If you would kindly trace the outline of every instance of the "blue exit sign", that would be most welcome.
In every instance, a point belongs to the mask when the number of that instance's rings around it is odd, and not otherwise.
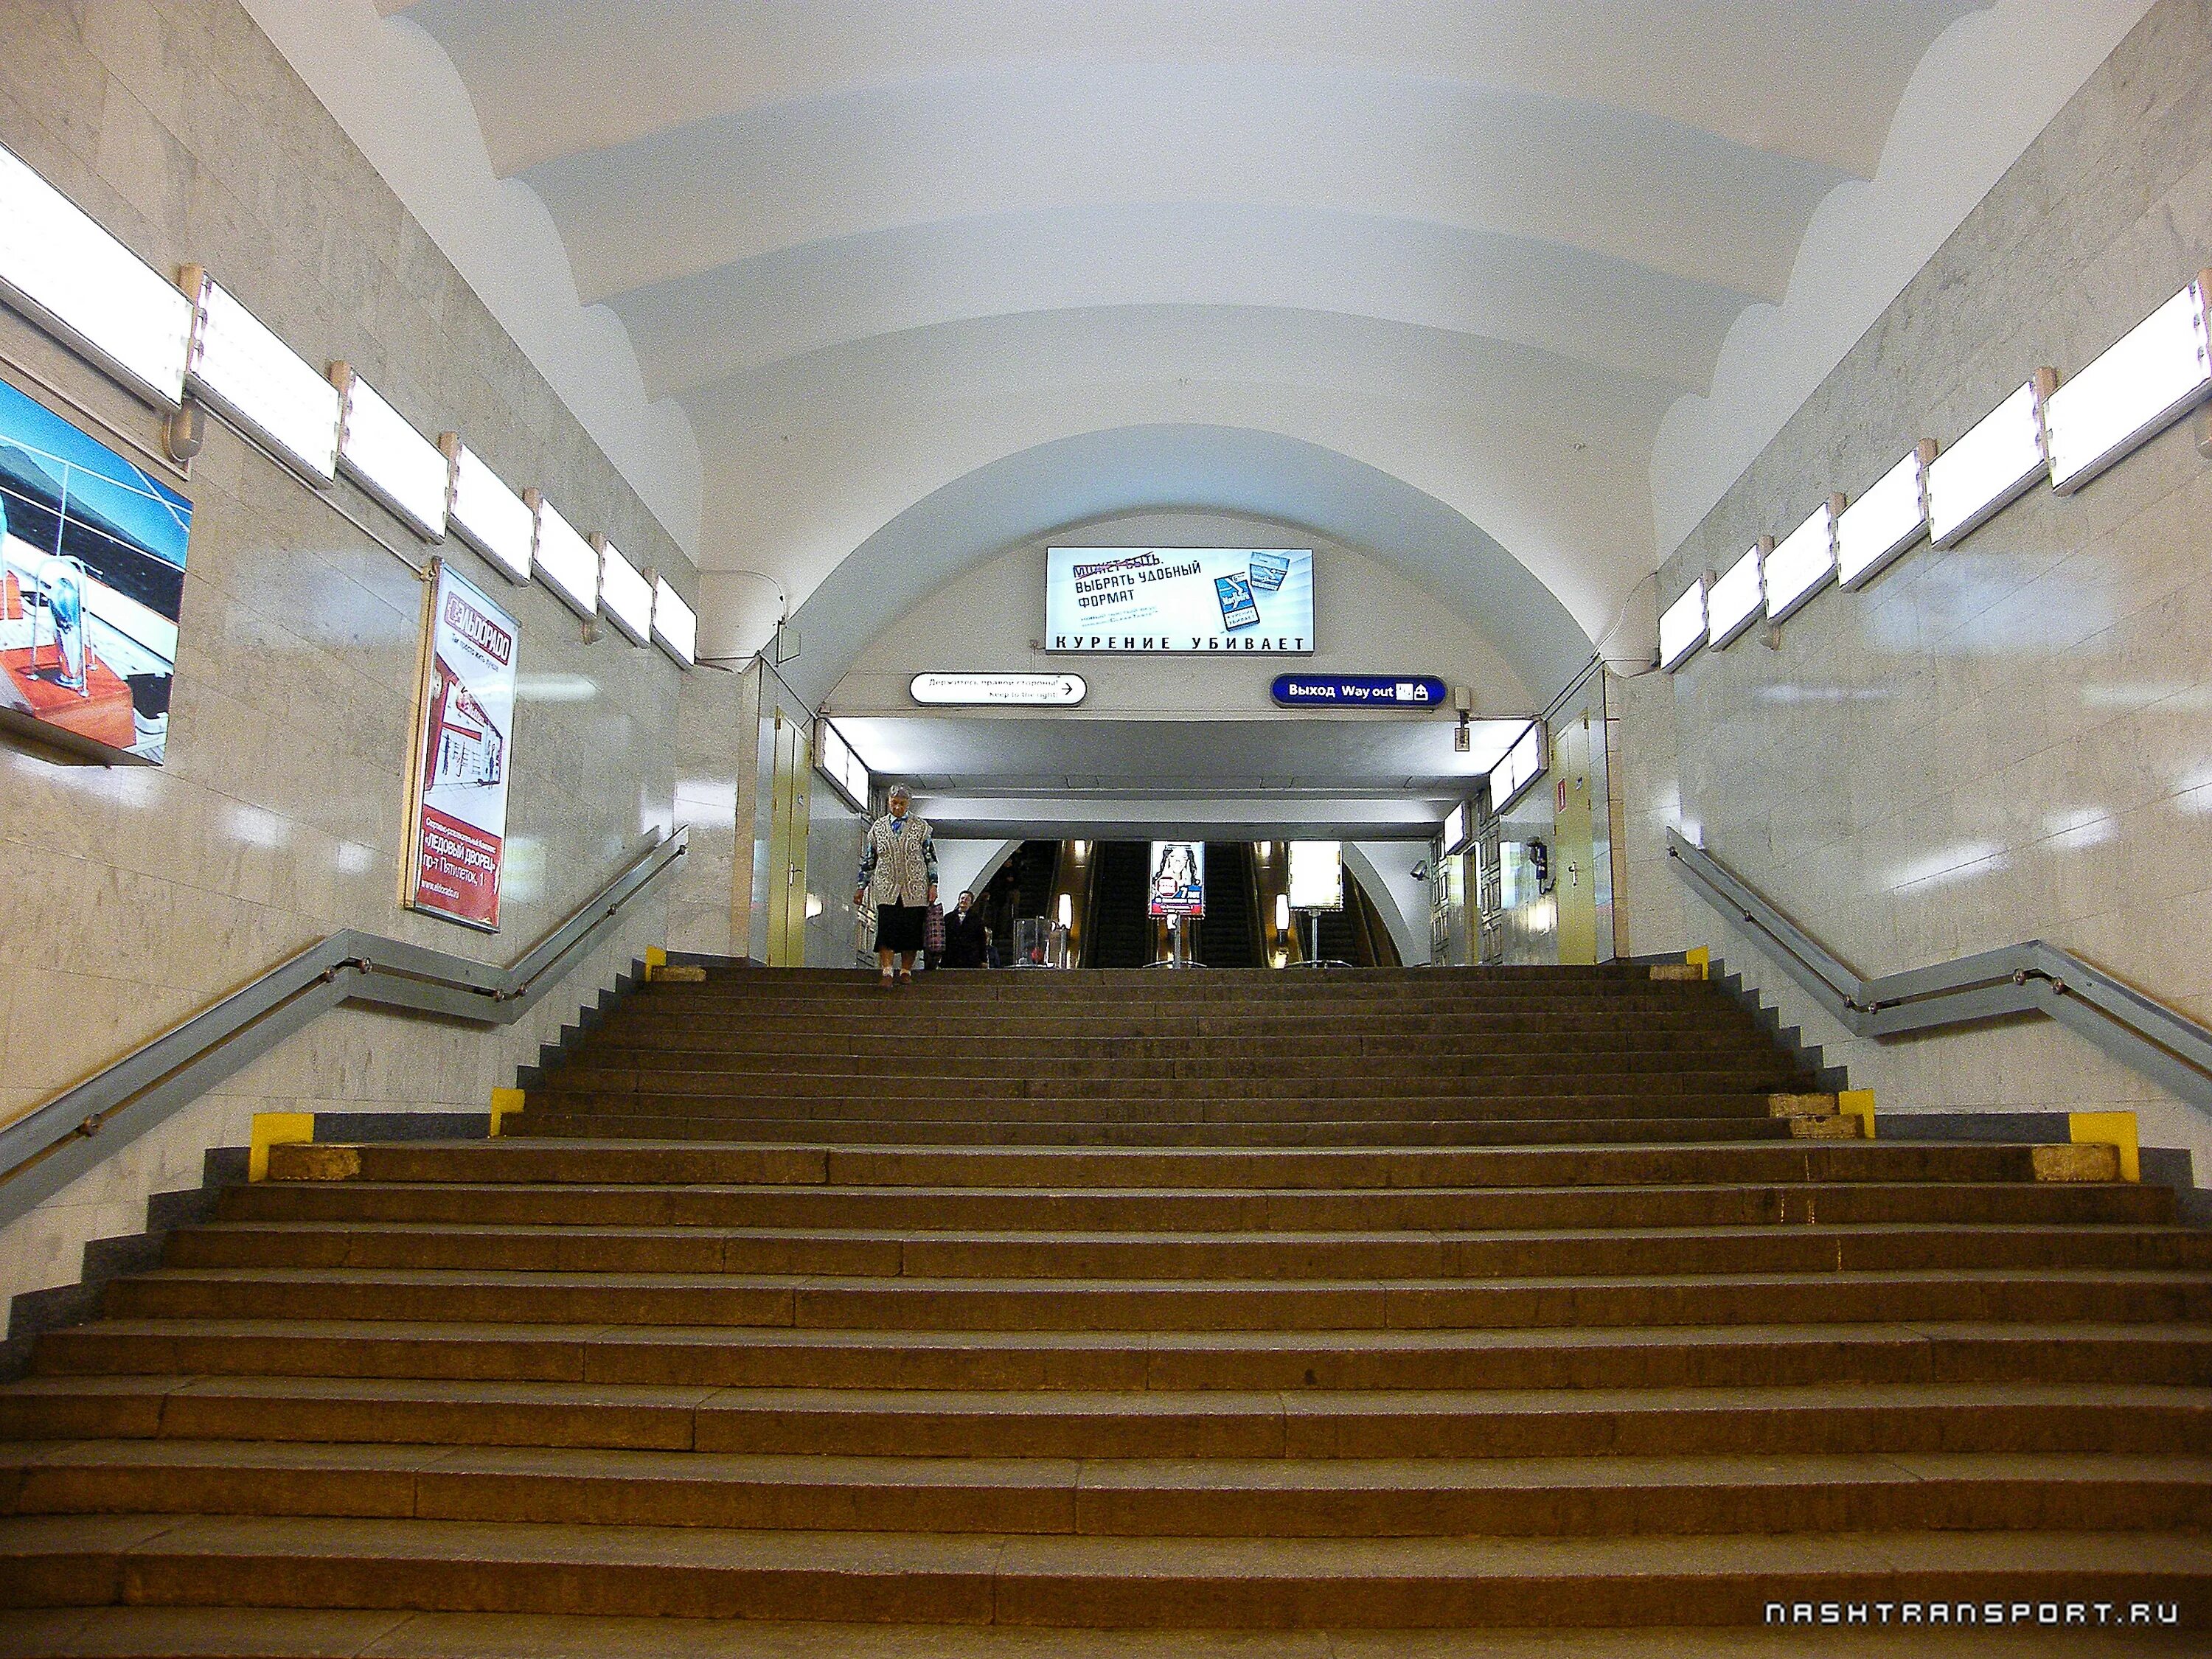
[[[1285,674],[1275,678],[1272,688],[1273,699],[1279,706],[1367,708],[1423,708],[1447,707],[1449,702],[1449,688],[1438,678],[1372,675]]]

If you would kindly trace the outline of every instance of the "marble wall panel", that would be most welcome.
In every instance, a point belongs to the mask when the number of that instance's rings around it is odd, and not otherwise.
[[[540,586],[513,587],[456,542],[441,550],[512,611],[522,627],[501,933],[492,938],[403,911],[397,903],[423,582],[429,550],[348,483],[318,497],[244,441],[210,422],[205,448],[178,486],[195,504],[166,769],[64,767],[21,748],[0,745],[0,1114],[15,1116],[335,929],[352,926],[483,961],[511,962],[676,818],[678,714],[696,676],[605,629],[595,641]],[[0,9],[0,137],[160,270],[202,263],[310,362],[351,361],[426,434],[458,428],[512,485],[542,487],[568,516],[696,595],[696,574],[677,546],[234,0],[30,0]],[[149,1193],[198,1184],[208,1146],[243,1144],[256,1110],[484,1109],[489,1095],[668,929],[669,891],[640,902],[621,932],[518,1025],[497,1031],[352,1010],[321,1020],[0,1234],[0,1296],[73,1280],[87,1239],[141,1229]],[[0,374],[116,445],[156,443],[155,416],[12,313],[0,313]]]
[[[1859,971],[1875,975],[2038,936],[2074,951],[2201,1020],[2212,1020],[2212,963],[2204,948],[2212,876],[2212,474],[2185,422],[2071,498],[2039,489],[1953,550],[1919,547],[1860,593],[1824,592],[1783,628],[1777,651],[1753,636],[1621,686],[1628,949],[1644,953],[1709,944],[1878,1094],[1883,1111],[2139,1108],[2147,1139],[2195,1149],[2201,1178],[2212,1178],[2212,1122],[2053,1024],[2027,1024],[1884,1045],[1847,1039],[1755,945],[1684,889],[1664,858],[1664,829],[1683,824]],[[2212,108],[2212,9],[2199,0],[2168,0],[2153,10],[1938,252],[1662,570],[1662,604],[1759,534],[1784,532],[1827,492],[1861,490],[1921,436],[1953,440],[2041,364],[2074,371],[2212,262],[2212,164],[2201,139]]]

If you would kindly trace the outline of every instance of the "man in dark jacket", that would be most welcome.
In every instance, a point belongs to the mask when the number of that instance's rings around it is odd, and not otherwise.
[[[959,894],[955,909],[945,915],[944,921],[945,934],[944,966],[954,969],[981,968],[986,965],[987,938],[983,914],[975,906],[973,893],[965,890]]]

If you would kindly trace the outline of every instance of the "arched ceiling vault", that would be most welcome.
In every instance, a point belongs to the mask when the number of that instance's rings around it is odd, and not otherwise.
[[[1162,487],[1132,472],[1130,431],[1268,434],[1277,446],[1204,436],[1182,471],[1232,506],[1292,523],[1355,477],[1433,504],[1550,592],[1588,648],[1655,562],[1648,470],[1661,417],[1679,396],[1705,391],[1728,331],[1749,306],[1781,301],[1814,211],[1840,182],[1872,176],[1905,83],[1935,39],[1982,0],[1101,0],[1066,6],[1023,0],[420,0],[378,4],[436,40],[465,84],[495,173],[527,183],[552,216],[585,304],[605,306],[629,331],[648,396],[680,403],[701,444],[709,643],[750,646],[775,611],[767,586],[713,573],[763,568],[799,604],[919,503],[992,498],[970,476],[1085,452],[1111,468],[1083,491],[1099,512],[1159,504]],[[1442,588],[1478,623],[1528,614],[1527,595],[1460,579]]]

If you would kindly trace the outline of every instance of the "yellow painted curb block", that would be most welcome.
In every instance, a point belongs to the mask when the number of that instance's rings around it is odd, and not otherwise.
[[[1701,980],[1708,978],[1711,957],[1709,948],[1700,947],[1686,951],[1685,964],[1697,969],[1697,977]]]
[[[2132,1182],[2140,1182],[2140,1164],[2137,1118],[2134,1111],[2081,1112],[2069,1114],[2069,1138],[2074,1144],[2111,1145],[2118,1149],[2121,1179]]]
[[[252,1117],[250,1133],[249,1182],[260,1182],[267,1178],[270,1148],[273,1146],[313,1142],[315,1120],[312,1113],[256,1113]]]
[[[1838,1097],[1838,1109],[1840,1114],[1856,1117],[1861,1121],[1862,1138],[1871,1140],[1875,1138],[1875,1091],[1869,1090],[1842,1091]]]
[[[648,982],[658,978],[667,964],[666,951],[660,947],[647,947],[645,953],[645,977]]]
[[[495,1088],[491,1092],[489,1112],[489,1136],[495,1138],[501,1134],[503,1120],[507,1115],[522,1113],[526,1103],[526,1091],[515,1088]]]

